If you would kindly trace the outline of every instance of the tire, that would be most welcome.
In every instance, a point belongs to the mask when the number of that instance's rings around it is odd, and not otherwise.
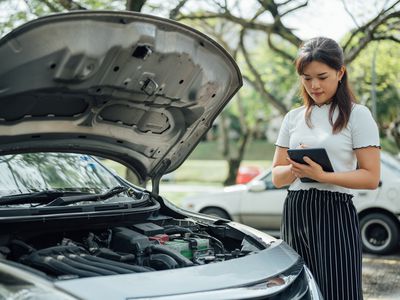
[[[363,250],[370,253],[377,254],[388,254],[394,251],[398,245],[399,237],[399,227],[397,223],[389,216],[381,213],[372,213],[363,217],[360,222],[360,227]]]
[[[201,211],[201,213],[224,219],[231,220],[231,218],[229,216],[223,209],[210,207],[211,208],[205,208],[205,209]]]

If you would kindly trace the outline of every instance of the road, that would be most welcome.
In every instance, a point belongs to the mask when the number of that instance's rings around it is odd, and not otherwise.
[[[363,286],[364,300],[400,300],[400,248],[396,255],[386,256],[379,256],[367,254],[363,255]]]

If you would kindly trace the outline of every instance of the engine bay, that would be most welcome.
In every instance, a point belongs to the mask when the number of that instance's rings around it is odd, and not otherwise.
[[[79,278],[155,271],[191,267],[198,265],[211,264],[242,257],[260,250],[260,246],[249,240],[248,236],[239,234],[225,225],[208,225],[200,224],[192,220],[180,220],[171,218],[167,222],[159,223],[146,221],[142,223],[121,226],[62,231],[35,234],[31,232],[20,233],[1,237],[0,258],[21,264],[35,272],[55,280],[61,280]]]

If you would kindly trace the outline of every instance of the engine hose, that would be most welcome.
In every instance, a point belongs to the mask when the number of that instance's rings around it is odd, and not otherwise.
[[[175,260],[170,256],[165,254],[159,253],[155,253],[157,254],[151,254],[149,257],[148,262],[150,266],[157,270],[175,269],[175,268],[179,267],[179,265],[176,260]]]
[[[78,246],[73,245],[69,245],[67,246],[58,246],[50,247],[39,250],[36,251],[35,254],[43,256],[58,255],[63,255],[67,253],[86,253],[88,252],[84,249]]]
[[[10,244],[11,244],[12,247],[17,246],[24,250],[26,253],[23,254],[29,253],[28,254],[32,253],[37,250],[26,243],[20,240],[12,240]]]
[[[177,234],[192,233],[192,230],[191,230],[187,228],[176,226],[168,228],[166,228],[164,230],[165,234]]]
[[[152,252],[162,253],[170,256],[175,260],[176,260],[181,267],[193,266],[194,264],[193,262],[178,252],[174,250],[161,245],[152,245],[147,248],[150,248]]]
[[[88,260],[80,256],[73,254],[68,254],[67,257],[75,261],[86,264],[89,264],[93,266],[105,269],[111,271],[116,272],[119,274],[127,274],[135,272],[125,267],[124,268],[112,265],[110,264],[112,263],[102,263]]]
[[[45,257],[47,256],[32,255],[28,260],[31,266],[38,267],[43,270],[47,270],[52,272],[58,275],[77,275],[80,277],[89,277],[102,275],[98,273],[82,270],[75,268],[63,262],[57,260],[49,256]]]
[[[96,262],[109,264],[115,266],[116,266],[130,270],[134,272],[144,272],[153,271],[154,269],[146,267],[141,266],[131,265],[124,263],[117,262],[98,257],[88,255],[84,254],[81,254],[80,256],[91,261],[95,261]]]
[[[82,263],[69,258],[63,255],[58,255],[54,257],[52,258],[54,258],[69,265],[70,266],[81,270],[99,273],[99,274],[104,275],[115,275],[120,274],[103,268],[96,267],[91,264]]]

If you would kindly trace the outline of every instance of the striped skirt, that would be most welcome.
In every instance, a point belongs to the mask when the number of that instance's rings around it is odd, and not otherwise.
[[[351,199],[352,195],[337,192],[321,191],[314,188],[309,190],[289,191],[284,206],[281,234],[284,240],[301,255],[317,281],[325,300],[344,300],[363,299],[361,270],[362,266],[362,252],[358,216]]]

